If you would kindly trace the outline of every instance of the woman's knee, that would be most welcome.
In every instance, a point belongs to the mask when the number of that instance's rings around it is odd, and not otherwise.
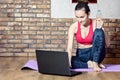
[[[101,29],[97,29],[94,31],[94,35],[93,39],[94,41],[92,42],[97,42],[97,43],[102,41],[102,43],[105,43],[105,38],[104,31],[102,29],[101,27]]]
[[[100,28],[96,28],[94,32],[94,36],[99,36],[103,37],[104,36],[104,32],[102,28],[98,29]]]

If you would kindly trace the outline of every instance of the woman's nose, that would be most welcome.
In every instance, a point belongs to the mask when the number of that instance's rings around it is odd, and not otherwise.
[[[81,19],[79,18],[77,18],[77,21],[81,22]]]
[[[83,21],[81,20],[77,20],[81,23]]]

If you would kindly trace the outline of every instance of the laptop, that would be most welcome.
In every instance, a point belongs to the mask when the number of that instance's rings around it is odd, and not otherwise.
[[[46,74],[56,75],[67,76],[72,76],[82,73],[80,72],[71,71],[69,66],[68,53],[67,52],[55,51],[50,51],[40,50],[36,50],[36,55],[38,67],[38,71],[41,73]]]

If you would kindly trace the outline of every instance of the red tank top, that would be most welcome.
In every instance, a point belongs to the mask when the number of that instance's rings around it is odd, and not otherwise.
[[[88,44],[92,44],[93,38],[93,31],[92,20],[90,18],[90,25],[88,35],[84,38],[82,38],[81,31],[81,26],[79,22],[78,23],[78,28],[77,32],[75,36],[76,37],[76,41],[81,44],[88,45]]]

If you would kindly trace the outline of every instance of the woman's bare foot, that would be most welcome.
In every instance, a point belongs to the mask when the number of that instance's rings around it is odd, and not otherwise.
[[[103,64],[99,64],[93,61],[90,60],[86,63],[88,64],[88,68],[93,68],[94,70],[94,71],[98,72],[102,70],[102,68],[106,68],[105,67]]]
[[[93,61],[93,65],[94,71],[99,72],[102,70],[99,66],[98,63],[94,62]]]
[[[90,59],[87,63],[88,64],[88,68],[93,68],[93,63]]]
[[[105,66],[103,64],[99,64],[99,67],[105,69]]]

